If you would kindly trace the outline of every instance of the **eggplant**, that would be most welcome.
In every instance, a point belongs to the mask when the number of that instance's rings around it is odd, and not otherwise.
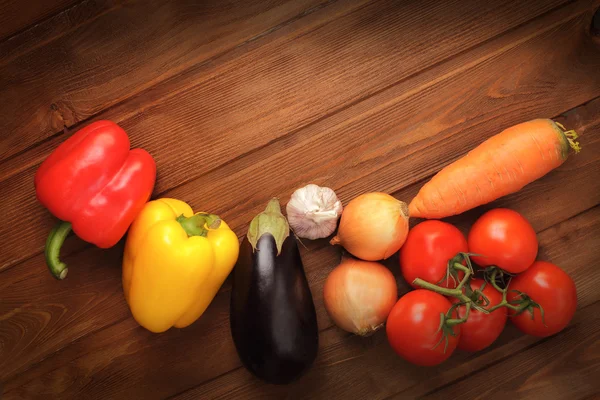
[[[316,314],[311,292],[305,274],[296,239],[290,232],[288,222],[281,212],[279,201],[273,198],[264,211],[252,220],[247,235],[242,242],[238,259],[233,274],[230,308],[230,325],[232,337],[239,357],[246,369],[263,381],[273,384],[287,384],[296,380],[306,372],[315,360],[318,349],[318,330]]]

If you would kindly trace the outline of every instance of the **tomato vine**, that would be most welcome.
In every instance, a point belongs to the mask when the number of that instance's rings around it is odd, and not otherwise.
[[[472,310],[476,310],[487,315],[503,307],[513,311],[516,316],[526,311],[530,312],[532,320],[534,316],[533,308],[538,308],[544,322],[544,311],[542,307],[525,293],[513,290],[517,295],[511,303],[507,300],[511,275],[495,266],[490,266],[484,270],[485,281],[480,288],[473,290],[469,285],[475,274],[470,257],[475,254],[461,253],[448,261],[447,272],[444,279],[457,279],[459,272],[465,273],[463,277],[454,289],[440,286],[418,278],[413,281],[413,285],[450,297],[455,298],[459,301],[452,305],[448,311],[440,314],[440,324],[437,332],[443,332],[442,336],[434,348],[445,340],[444,352],[448,344],[449,336],[455,336],[454,326],[462,324],[467,321]],[[490,301],[483,293],[486,284],[490,285],[503,295],[500,303],[490,306]],[[466,309],[462,318],[454,318],[455,309],[463,305]],[[503,283],[504,288],[500,287],[499,281]],[[507,276],[509,281],[505,282]]]

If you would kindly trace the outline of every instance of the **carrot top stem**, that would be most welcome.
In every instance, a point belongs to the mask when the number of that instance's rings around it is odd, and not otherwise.
[[[562,133],[566,138],[571,148],[577,153],[581,150],[581,147],[579,143],[575,141],[579,136],[575,130],[566,130],[566,129],[561,123],[554,121],[555,124],[561,129]]]

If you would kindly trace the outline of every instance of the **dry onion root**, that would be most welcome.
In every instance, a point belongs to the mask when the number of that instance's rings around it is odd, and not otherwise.
[[[337,235],[329,242],[334,245],[340,245],[357,258],[370,261],[375,261],[385,259],[397,252],[405,242],[409,229],[408,205],[385,193],[374,192],[361,195],[352,200],[343,211]]]

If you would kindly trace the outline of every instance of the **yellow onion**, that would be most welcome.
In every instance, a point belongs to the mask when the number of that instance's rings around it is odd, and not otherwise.
[[[356,257],[364,260],[375,261],[388,258],[400,249],[406,239],[409,229],[409,220],[407,204],[385,193],[374,192],[361,195],[352,200],[343,211],[337,235],[329,242],[334,245],[341,245],[349,252]]]
[[[324,286],[324,305],[329,315],[336,325],[346,331],[362,336],[367,336],[384,326],[386,320],[397,299],[397,288],[396,281],[392,273],[384,266],[376,262],[365,261],[348,258],[344,258],[340,264],[329,274]]]

